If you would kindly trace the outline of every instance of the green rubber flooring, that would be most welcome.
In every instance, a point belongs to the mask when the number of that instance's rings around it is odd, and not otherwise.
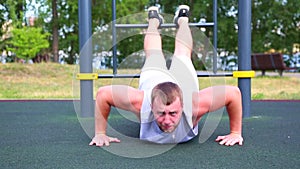
[[[243,128],[244,146],[238,146],[228,147],[219,145],[213,140],[219,135],[224,135],[229,131],[228,118],[225,112],[217,128],[209,139],[203,143],[199,143],[198,137],[186,143],[171,146],[168,150],[149,157],[141,158],[136,158],[126,157],[126,152],[131,153],[143,154],[145,150],[157,152],[171,145],[154,145],[133,139],[122,139],[122,142],[118,144],[112,144],[111,147],[119,152],[123,150],[123,156],[112,153],[110,149],[105,149],[93,146],[88,146],[90,139],[81,126],[74,109],[73,101],[0,101],[0,169],[13,168],[11,169],[36,168],[40,169],[49,168],[62,168],[91,169],[95,168],[106,169],[135,169],[149,168],[154,169],[169,168],[194,169],[225,168],[232,169],[239,168],[255,169],[278,168],[283,169],[300,168],[300,101],[256,101],[251,103],[251,117],[243,119]],[[113,128],[132,138],[138,137],[139,133],[139,125],[120,116],[114,108],[109,122]],[[203,127],[203,121],[198,125]],[[139,146],[147,147],[145,149]]]

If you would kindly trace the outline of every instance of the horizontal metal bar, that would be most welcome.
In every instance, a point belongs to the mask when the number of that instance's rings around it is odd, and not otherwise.
[[[103,78],[140,78],[140,74],[98,74],[98,79]],[[231,77],[234,75],[231,73],[223,73],[215,74],[201,73],[197,73],[197,77]]]
[[[139,78],[140,76],[140,74],[100,74],[99,73],[98,78]]]
[[[118,28],[147,28],[148,26],[148,24],[115,24],[115,27]],[[189,26],[192,27],[213,27],[214,25],[214,23],[212,22],[210,23],[189,23]],[[161,25],[161,28],[173,28],[177,26],[173,23],[166,23]]]

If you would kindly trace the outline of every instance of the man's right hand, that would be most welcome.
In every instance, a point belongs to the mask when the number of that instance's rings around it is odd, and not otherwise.
[[[114,142],[118,143],[121,141],[117,138],[110,137],[105,134],[96,134],[95,136],[89,144],[91,146],[95,145],[100,147],[103,146],[109,146],[110,144],[110,142]]]

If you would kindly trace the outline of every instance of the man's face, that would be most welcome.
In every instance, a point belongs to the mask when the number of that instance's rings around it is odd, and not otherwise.
[[[182,105],[178,96],[175,101],[169,105],[165,105],[159,97],[157,97],[153,100],[152,107],[152,111],[156,120],[158,125],[162,131],[167,132],[171,132],[175,130],[179,123],[182,113]]]

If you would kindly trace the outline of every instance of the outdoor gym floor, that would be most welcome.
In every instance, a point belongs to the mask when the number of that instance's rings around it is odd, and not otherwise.
[[[205,142],[200,144],[198,138],[186,143],[177,145],[168,151],[152,157],[144,158],[128,158],[115,155],[101,148],[88,146],[90,139],[83,130],[77,118],[72,101],[0,101],[0,132],[1,136],[0,143],[0,169],[10,168],[14,169],[19,168],[89,168],[101,168],[105,169],[116,168],[140,169],[145,168],[157,169],[164,168],[179,168],[183,169],[202,168],[239,168],[256,168],[260,168],[264,169],[269,168],[282,168],[286,169],[295,168],[300,168],[300,101],[256,101],[252,102],[251,113],[251,117],[243,120],[243,126],[244,146],[227,147],[218,145],[214,140],[217,136],[225,134],[229,131],[228,126],[228,119],[225,114],[217,128],[211,137]],[[119,128],[130,135],[137,136],[139,131],[138,124],[127,123],[126,119],[118,118],[115,127]],[[121,143],[112,145],[121,148],[127,146],[126,140]],[[199,126],[204,125],[201,121]],[[135,149],[134,145],[130,148]]]

